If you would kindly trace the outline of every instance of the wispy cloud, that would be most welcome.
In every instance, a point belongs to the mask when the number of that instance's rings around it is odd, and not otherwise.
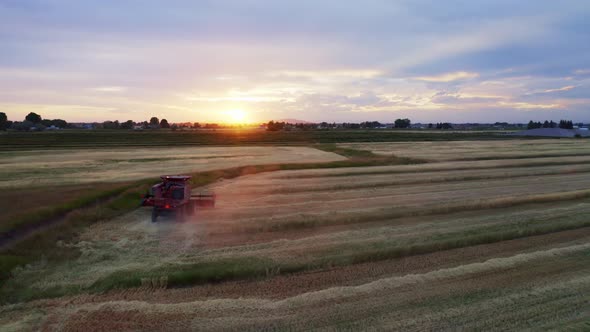
[[[558,109],[562,107],[562,105],[558,104],[540,104],[521,102],[500,102],[499,105],[505,107],[528,110],[543,109]]]
[[[559,88],[551,89],[547,89],[542,92],[546,93],[549,93],[563,91],[568,91],[573,89],[577,87],[575,86],[569,85],[571,86],[566,86]]]
[[[342,79],[363,79],[372,78],[383,75],[383,71],[370,69],[361,70],[351,69],[343,69],[339,70],[318,70],[314,71],[304,70],[289,70],[275,71],[268,73],[268,76],[273,77],[300,78],[305,78],[322,80],[329,79],[327,80]]]
[[[423,76],[413,77],[413,79],[422,81],[431,82],[450,82],[454,81],[461,80],[471,79],[479,77],[478,73],[462,71],[446,73],[434,76]]]
[[[119,93],[127,91],[127,89],[126,87],[116,86],[103,86],[101,87],[91,88],[92,91],[110,93]]]

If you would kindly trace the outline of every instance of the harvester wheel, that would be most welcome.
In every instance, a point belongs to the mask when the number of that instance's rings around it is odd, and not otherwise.
[[[157,209],[155,206],[152,211],[151,220],[152,222],[156,222],[157,218],[159,214]]]

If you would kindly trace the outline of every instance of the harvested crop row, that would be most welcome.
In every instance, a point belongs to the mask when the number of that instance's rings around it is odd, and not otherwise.
[[[240,180],[240,191],[253,195],[292,193],[300,192],[333,191],[355,189],[422,184],[432,184],[450,182],[484,180],[502,179],[550,175],[559,175],[590,172],[590,165],[566,165],[564,166],[524,167],[505,169],[463,170],[414,173],[388,174],[369,174],[347,178],[345,182],[341,177],[327,177],[320,180],[316,178],[305,178],[292,181],[287,185],[270,186],[262,180],[270,177],[257,177]]]
[[[197,217],[201,222],[178,225],[165,220],[161,223],[149,225],[149,211],[141,211],[92,228],[74,248],[83,252],[74,271],[67,266],[51,271],[33,268],[22,272],[19,278],[40,289],[62,286],[65,279],[68,283],[89,287],[99,278],[121,271],[137,271],[138,278],[155,267],[173,266],[178,263],[191,264],[222,259],[246,258],[254,256],[274,258],[270,263],[263,263],[262,268],[284,261],[298,262],[298,269],[331,264],[339,264],[391,257],[456,247],[585,226],[583,218],[589,211],[577,202],[552,209],[559,212],[546,211],[540,216],[526,207],[522,215],[511,217],[499,208],[526,204],[584,199],[590,194],[586,191],[590,181],[585,174],[542,176],[543,181],[530,182],[523,178],[504,180],[474,181],[470,183],[449,183],[436,185],[392,186],[369,191],[339,190],[328,194],[310,193],[281,194],[254,196],[235,192],[241,189],[240,179],[220,184],[216,189],[220,199],[217,209],[201,212]],[[355,224],[367,223],[366,231],[354,232],[344,236],[336,232],[331,239],[303,239],[299,241],[282,241],[262,243],[257,245],[208,251],[200,249],[210,239],[237,238],[229,243],[238,243],[244,239],[256,239],[261,232],[284,233],[312,227]],[[446,222],[432,223],[439,215],[478,209],[498,209],[498,219],[450,219]],[[290,180],[281,178],[267,179],[270,187],[289,186]],[[418,241],[423,234],[430,234],[430,241]],[[246,182],[265,175],[257,175],[243,178]],[[334,256],[329,252],[342,252],[344,256]],[[501,227],[503,232],[483,227]],[[560,221],[563,215],[571,216],[569,220]],[[476,233],[488,233],[492,235],[482,237]],[[420,216],[409,223],[405,219]],[[437,216],[432,219],[423,218],[428,215]],[[522,220],[530,220],[529,224],[522,224]],[[383,222],[378,226],[373,224],[379,221]],[[469,239],[461,243],[458,239]]]
[[[166,158],[152,156],[161,156],[162,148],[114,149],[97,149],[89,151],[85,149],[42,151],[0,152],[0,187],[35,185],[55,185],[104,182],[115,182],[154,177],[164,174],[202,171],[240,166],[283,163],[298,163],[327,162],[345,160],[343,156],[307,147],[195,147],[190,148],[171,148],[166,150]]]
[[[433,185],[427,184],[370,188],[363,190],[338,190],[331,192],[301,192],[290,194],[256,195],[240,189],[239,180],[230,185],[216,189],[219,196],[225,199],[219,203],[219,209],[204,212],[203,217],[219,223],[225,223],[239,220],[238,224],[251,221],[255,222],[256,218],[267,220],[285,220],[289,218],[338,215],[336,219],[344,214],[363,214],[365,210],[373,210],[373,213],[393,211],[403,211],[411,208],[415,210],[458,205],[465,206],[480,205],[488,200],[503,198],[508,205],[511,197],[516,200],[529,196],[555,194],[555,199],[559,199],[559,193],[563,193],[565,199],[573,199],[566,193],[587,189],[590,185],[590,178],[585,174],[568,174],[562,175],[542,176],[543,181],[536,181],[540,178],[521,178],[504,180],[470,181],[457,183],[453,182]],[[269,187],[280,187],[280,182],[268,182]],[[289,186],[286,181],[283,186]]]
[[[348,177],[360,175],[394,174],[415,173],[434,171],[472,170],[481,169],[508,168],[507,169],[523,167],[535,167],[575,165],[586,165],[590,163],[590,156],[579,156],[575,157],[545,158],[518,159],[506,160],[501,159],[493,160],[441,162],[410,165],[382,166],[378,166],[367,168],[349,168],[327,169],[303,170],[290,171],[289,173],[283,172],[277,172],[266,174],[271,178],[301,179],[308,178],[341,177]]]
[[[387,155],[394,154],[401,157],[419,158],[438,161],[453,160],[462,160],[524,158],[553,157],[584,155],[590,154],[590,145],[587,141],[565,140],[539,140],[535,141],[519,140],[508,140],[504,141],[482,141],[476,142],[458,141],[450,142],[380,143],[349,143],[339,144],[340,147],[367,150],[380,154]]]
[[[580,227],[587,224],[585,216],[590,212],[590,204],[571,203],[554,206],[523,209],[494,209],[484,216],[467,213],[415,218],[405,218],[378,226],[320,234],[296,239],[284,239],[272,242],[244,245],[207,250],[203,255],[221,258],[244,256],[257,256],[273,258],[278,261],[292,261],[301,259],[299,253],[305,253],[303,258],[308,262],[313,259],[337,260],[339,256],[346,259],[365,256],[369,257],[371,253],[406,250],[406,254],[411,254],[411,247],[421,246],[425,248],[443,246],[441,243],[462,240],[475,243],[493,240],[494,236],[504,234],[507,238],[511,234],[522,235],[537,229],[556,227]],[[216,237],[212,237],[210,241],[215,241]]]
[[[93,229],[94,243],[82,242],[84,255],[75,263],[75,269],[66,266],[56,270],[47,270],[43,266],[31,268],[20,273],[19,279],[40,292],[44,289],[61,289],[66,292],[67,287],[107,289],[126,285],[138,287],[145,278],[165,278],[168,286],[206,282],[218,278],[244,278],[311,269],[386,259],[499,241],[589,226],[585,217],[589,211],[589,205],[572,204],[566,207],[527,211],[508,213],[499,210],[495,217],[483,218],[449,216],[446,220],[429,219],[385,227],[329,234],[324,236],[207,250],[198,245],[193,248],[194,241],[198,239],[190,224],[182,229],[168,228],[172,231],[133,240],[111,225],[105,225],[103,230]],[[102,234],[102,241],[97,241],[96,234]],[[11,287],[20,288],[19,283],[11,283]],[[126,241],[113,240],[122,237]],[[168,258],[164,261],[160,258],[164,255]],[[264,256],[264,260],[252,259]],[[153,239],[158,239],[159,243],[154,243]]]
[[[174,303],[215,298],[256,298],[279,299],[287,298],[295,295],[337,286],[356,286],[386,277],[425,273],[430,271],[481,262],[493,258],[514,256],[515,255],[587,243],[590,238],[590,227],[524,238],[430,253],[422,255],[331,268],[326,270],[287,275],[280,275],[262,279],[232,281],[194,286],[187,288],[168,288],[130,289],[116,290],[101,294],[79,295],[63,299],[66,303],[103,302],[123,298],[154,303]]]
[[[280,325],[295,329],[332,328],[391,328],[410,329],[459,327],[469,329],[496,329],[507,323],[516,326],[541,329],[545,326],[582,318],[589,308],[586,296],[590,290],[590,279],[588,275],[588,244],[522,254],[411,275],[387,277],[357,286],[331,288],[277,300],[255,298],[207,300],[168,304],[124,300],[79,304],[75,306],[40,306],[48,309],[47,320],[31,321],[26,314],[19,316],[26,326],[50,329],[59,325],[73,329],[92,324],[106,329],[127,328],[169,329],[213,329],[222,327],[240,330],[256,329]],[[32,304],[24,313],[30,313],[40,309]],[[420,301],[416,301],[416,290],[420,290]],[[120,318],[104,320],[106,316]]]

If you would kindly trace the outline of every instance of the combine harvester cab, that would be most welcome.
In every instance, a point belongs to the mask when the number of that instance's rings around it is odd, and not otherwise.
[[[145,195],[141,203],[142,206],[153,206],[151,221],[155,222],[160,215],[174,213],[178,221],[183,221],[188,217],[194,215],[196,211],[199,207],[215,207],[215,194],[199,194],[193,195],[190,182],[191,176],[181,175],[165,175],[160,177],[163,181],[151,187],[150,193]]]

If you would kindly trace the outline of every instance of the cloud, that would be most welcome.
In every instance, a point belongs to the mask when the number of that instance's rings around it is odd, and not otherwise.
[[[432,82],[450,82],[454,81],[461,80],[471,79],[479,77],[479,73],[460,71],[456,72],[446,73],[434,76],[425,76],[413,77],[413,79],[421,81]]]
[[[281,101],[282,99],[277,97],[269,96],[226,96],[218,97],[196,96],[190,96],[185,99],[189,101],[206,102],[212,102],[212,103],[229,101],[230,102],[245,102],[249,103],[254,102],[277,101]]]
[[[543,93],[548,93],[564,91],[568,91],[573,89],[577,87],[575,86],[571,86],[565,86],[560,88],[552,89],[548,89],[543,91]]]
[[[583,80],[578,80],[568,77],[563,78],[551,79],[540,79],[536,82],[532,79],[526,81],[527,88],[528,91],[520,95],[521,99],[528,101],[526,102],[544,101],[558,98],[572,101],[574,100],[590,98],[590,82]],[[575,85],[562,85],[565,83],[571,83],[573,82],[577,83]],[[561,87],[554,87],[561,85]]]
[[[473,95],[462,93],[455,93],[439,92],[432,97],[432,101],[436,103],[450,105],[479,105],[492,104],[497,102],[501,100],[506,98],[502,96],[484,95]]]
[[[124,92],[128,89],[126,87],[116,86],[104,86],[100,87],[92,88],[91,90],[99,92],[112,93],[119,93]]]
[[[562,105],[553,103],[551,104],[545,104],[521,102],[500,102],[499,105],[504,107],[511,108],[528,110],[535,109],[556,109],[561,108],[564,106]]]

